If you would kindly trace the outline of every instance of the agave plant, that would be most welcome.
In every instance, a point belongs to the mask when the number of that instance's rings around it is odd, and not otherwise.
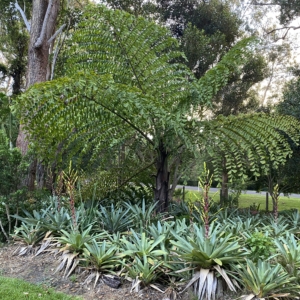
[[[276,257],[277,262],[281,264],[285,269],[287,272],[293,276],[298,278],[299,274],[300,264],[300,246],[294,235],[294,234],[287,233],[285,238],[283,237],[276,239],[274,242],[277,247],[278,254]]]
[[[22,210],[25,215],[25,217],[24,217],[17,215],[12,215],[12,217],[22,221],[22,223],[30,226],[32,225],[34,226],[38,224],[38,222],[40,226],[41,224],[46,217],[46,215],[48,212],[49,208],[47,209],[41,210],[41,212],[39,212],[35,210],[33,210],[32,214],[26,210]]]
[[[63,235],[57,238],[58,243],[65,245],[58,252],[62,254],[60,258],[61,263],[58,267],[55,272],[61,271],[65,269],[63,277],[64,276],[68,277],[74,271],[80,260],[79,255],[83,253],[84,250],[88,245],[97,236],[91,236],[90,232],[92,228],[92,225],[85,230],[86,231],[81,232],[77,230],[73,230],[70,233],[64,230],[61,230]],[[106,232],[103,233],[106,235]]]
[[[181,261],[184,265],[182,271],[190,269],[194,270],[194,275],[186,287],[187,288],[193,286],[195,294],[197,295],[198,299],[214,299],[217,293],[222,288],[221,281],[217,278],[220,277],[226,282],[228,288],[232,291],[236,292],[235,284],[237,285],[234,279],[231,279],[229,273],[229,266],[237,263],[242,260],[247,253],[246,249],[242,249],[237,240],[237,237],[235,240],[232,234],[226,234],[219,226],[215,227],[207,238],[205,236],[205,228],[194,224],[193,229],[191,234],[186,236],[182,236],[173,231],[174,240],[169,241],[174,247],[173,252]],[[178,265],[178,258],[176,261]]]
[[[244,218],[240,216],[235,217],[225,220],[221,223],[227,226],[227,231],[231,232],[233,234],[238,235],[242,232],[243,233],[250,233],[254,231],[259,225],[260,223],[259,219],[256,218],[258,217],[250,217]]]
[[[166,255],[168,252],[168,251],[170,244],[171,230],[175,223],[176,222],[169,222],[171,223],[165,222],[163,224],[159,221],[158,220],[157,224],[153,224],[147,228],[149,229],[147,230],[154,240],[154,241],[158,240],[163,236],[165,237],[163,241],[160,244],[160,246],[161,250],[165,251],[165,261],[166,259]]]
[[[123,237],[121,240],[122,244],[123,251],[122,252],[122,256],[137,257],[140,259],[151,262],[153,258],[156,258],[167,254],[166,250],[162,250],[160,245],[165,239],[165,235],[160,235],[154,240],[146,236],[146,233],[141,233],[141,235],[137,234],[134,230],[131,230],[131,236],[128,236],[128,239]]]
[[[123,231],[129,230],[133,223],[133,219],[131,215],[130,213],[129,215],[129,209],[125,210],[121,208],[116,209],[112,203],[110,210],[105,207],[102,206],[100,207],[101,211],[97,211],[100,223],[102,228],[110,233],[125,232]]]
[[[124,265],[128,272],[127,275],[128,280],[130,277],[132,281],[132,284],[131,291],[139,292],[140,288],[144,286],[148,286],[148,285],[159,291],[163,292],[157,286],[153,284],[162,274],[162,272],[159,267],[163,264],[163,261],[157,261],[157,259],[154,263],[150,264],[148,260],[143,259],[141,260],[137,257],[135,257],[135,259],[131,265]]]
[[[276,219],[272,216],[264,216],[266,217],[262,220],[266,225],[264,231],[269,231],[271,236],[275,238],[277,237],[284,236],[285,234],[288,229],[289,225],[286,221],[286,219],[281,216],[280,216]]]
[[[298,232],[298,229],[300,225],[300,214],[298,209],[294,209],[296,210],[289,211],[284,214],[284,217],[288,223],[290,228],[290,231],[293,231]]]
[[[65,247],[61,248],[61,251],[67,250],[71,252],[75,252],[82,253],[84,249],[87,245],[94,238],[90,233],[92,226],[89,226],[85,231],[81,232],[76,230],[71,230],[73,231],[69,232],[62,230],[61,231],[63,235],[57,238],[58,242],[64,245],[64,246]]]
[[[54,235],[58,234],[61,230],[66,230],[70,227],[70,223],[71,217],[68,211],[63,206],[59,211],[57,210],[42,210],[44,213],[44,218],[41,222],[41,224],[42,228],[46,231],[51,231]]]
[[[98,215],[98,211],[96,207],[95,208],[92,202],[92,206],[87,208],[85,206],[83,202],[76,210],[76,222],[81,230],[83,230],[87,229],[90,225],[94,225],[96,223]]]
[[[124,203],[126,207],[130,210],[133,216],[134,216],[135,224],[140,224],[140,227],[143,228],[147,228],[148,225],[150,225],[152,219],[157,207],[157,202],[153,203],[147,207],[146,204],[145,200],[143,198],[142,204],[141,206],[134,204],[136,205],[132,205],[129,203]]]
[[[186,232],[189,232],[190,227],[186,224],[186,220],[184,217],[182,220],[178,219],[176,219],[175,223],[174,232],[176,232],[176,234],[181,236],[182,235],[186,235]]]
[[[13,253],[13,254],[17,254],[20,256],[25,255],[31,253],[35,253],[38,249],[37,245],[38,245],[40,241],[44,238],[45,234],[45,233],[41,228],[39,222],[34,225],[28,225],[22,222],[21,226],[15,229],[15,232],[12,236],[13,238],[19,246]]]
[[[103,273],[111,273],[119,267],[122,263],[120,256],[116,255],[118,248],[115,246],[108,245],[104,240],[101,244],[97,243],[94,238],[91,243],[92,244],[87,244],[85,250],[84,248],[83,252],[85,260],[91,267],[87,267],[93,270],[87,278],[85,282],[87,283],[91,282],[95,277],[94,288],[101,277]]]
[[[250,294],[242,296],[242,299],[248,300],[255,299],[277,299],[282,297],[284,298],[288,297],[288,299],[294,298],[298,299],[300,290],[300,286],[295,283],[296,278],[289,275],[283,268],[280,264],[275,265],[271,265],[270,261],[264,261],[258,260],[257,265],[250,260],[246,259],[246,266],[242,265],[235,268],[240,278],[241,283],[242,283]]]

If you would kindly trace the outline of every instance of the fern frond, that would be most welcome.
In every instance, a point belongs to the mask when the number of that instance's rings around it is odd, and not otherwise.
[[[137,87],[144,94],[149,94],[153,97],[153,101],[157,101],[164,105],[176,105],[189,91],[189,87],[190,83],[186,79],[192,75],[183,64],[169,63],[184,55],[178,49],[178,42],[172,37],[167,29],[143,18],[137,18],[123,11],[109,9],[100,5],[86,10],[83,18],[85,21],[80,23],[72,39],[72,45],[66,67],[69,75],[83,69],[90,70],[99,74],[112,74],[115,82]]]
[[[206,150],[212,159],[216,176],[221,177],[222,171],[222,164],[224,157],[226,160],[226,166],[229,176],[233,178],[246,176],[246,172],[250,167],[250,170],[256,177],[269,170],[269,164],[271,163],[273,167],[277,167],[285,162],[288,156],[292,155],[292,151],[286,137],[289,136],[295,143],[299,143],[299,123],[295,118],[277,115],[257,114],[244,115],[225,117],[221,116],[214,120],[205,123],[205,135],[209,137]]]

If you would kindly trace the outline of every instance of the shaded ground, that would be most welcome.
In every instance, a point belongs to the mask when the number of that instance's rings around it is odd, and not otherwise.
[[[59,262],[53,255],[44,254],[34,257],[33,255],[21,256],[12,256],[13,251],[17,248],[13,244],[2,248],[0,248],[0,275],[8,277],[19,278],[32,283],[44,286],[46,288],[51,287],[58,291],[68,294],[80,296],[86,300],[100,299],[111,300],[128,300],[143,299],[160,300],[167,296],[152,289],[143,289],[139,294],[135,293],[130,293],[131,284],[126,281],[122,284],[120,288],[116,289],[111,288],[103,283],[98,284],[94,290],[93,285],[85,286],[81,284],[82,281],[75,275],[71,276],[71,278],[63,278],[61,273],[54,274]]]
[[[2,276],[22,279],[34,284],[40,285],[46,288],[51,288],[66,294],[80,296],[85,300],[92,300],[96,299],[109,300],[135,300],[139,299],[148,300],[173,300],[168,297],[168,295],[157,291],[152,288],[147,288],[143,289],[138,293],[130,293],[131,283],[125,280],[122,284],[120,288],[116,289],[112,288],[101,282],[94,289],[92,284],[88,285],[83,285],[84,278],[82,278],[78,275],[72,275],[68,278],[64,278],[62,273],[54,273],[59,264],[59,260],[52,254],[41,254],[37,256],[32,255],[22,256],[13,256],[12,254],[18,246],[10,244],[0,248],[0,275]],[[181,295],[177,295],[176,300],[194,300],[196,299],[191,292],[187,292]],[[231,300],[237,298],[229,295],[225,295],[215,300]]]

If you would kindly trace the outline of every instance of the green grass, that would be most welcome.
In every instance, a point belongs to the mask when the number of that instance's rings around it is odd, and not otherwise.
[[[77,300],[82,300],[82,298],[73,296],[69,296],[62,293],[55,292],[54,290],[31,284],[24,281],[23,280],[8,278],[0,276],[0,300],[10,300],[14,299],[19,300],[34,300],[38,299],[49,300],[72,300],[70,299]]]
[[[257,194],[244,194],[242,193],[239,199],[239,207],[242,208],[246,208],[253,204],[253,203],[260,204],[260,210],[265,210],[266,206],[266,197],[265,195]],[[283,210],[296,209],[300,210],[300,198],[295,198],[283,196],[282,195],[279,199],[279,203],[278,208],[279,210]],[[201,195],[199,192],[195,191],[187,191],[186,195],[185,196],[185,200],[196,201],[200,199]],[[215,202],[219,202],[219,193],[209,193],[209,195]],[[270,196],[269,197],[269,210],[272,210],[272,200]]]

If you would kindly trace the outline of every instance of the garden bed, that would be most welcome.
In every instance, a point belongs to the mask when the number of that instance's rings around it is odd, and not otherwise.
[[[59,263],[53,255],[46,254],[42,254],[36,257],[32,255],[24,256],[12,256],[12,254],[17,247],[13,245],[8,245],[0,249],[0,273],[2,276],[22,279],[31,283],[44,286],[46,289],[51,287],[58,291],[72,295],[80,296],[86,300],[102,299],[109,300],[125,300],[144,299],[159,300],[163,299],[164,295],[153,289],[144,289],[138,294],[134,293],[130,293],[131,284],[127,281],[124,282],[119,289],[113,289],[103,283],[98,284],[94,290],[92,285],[84,286],[76,275],[71,276],[71,278],[63,278],[61,273],[54,273]]]

